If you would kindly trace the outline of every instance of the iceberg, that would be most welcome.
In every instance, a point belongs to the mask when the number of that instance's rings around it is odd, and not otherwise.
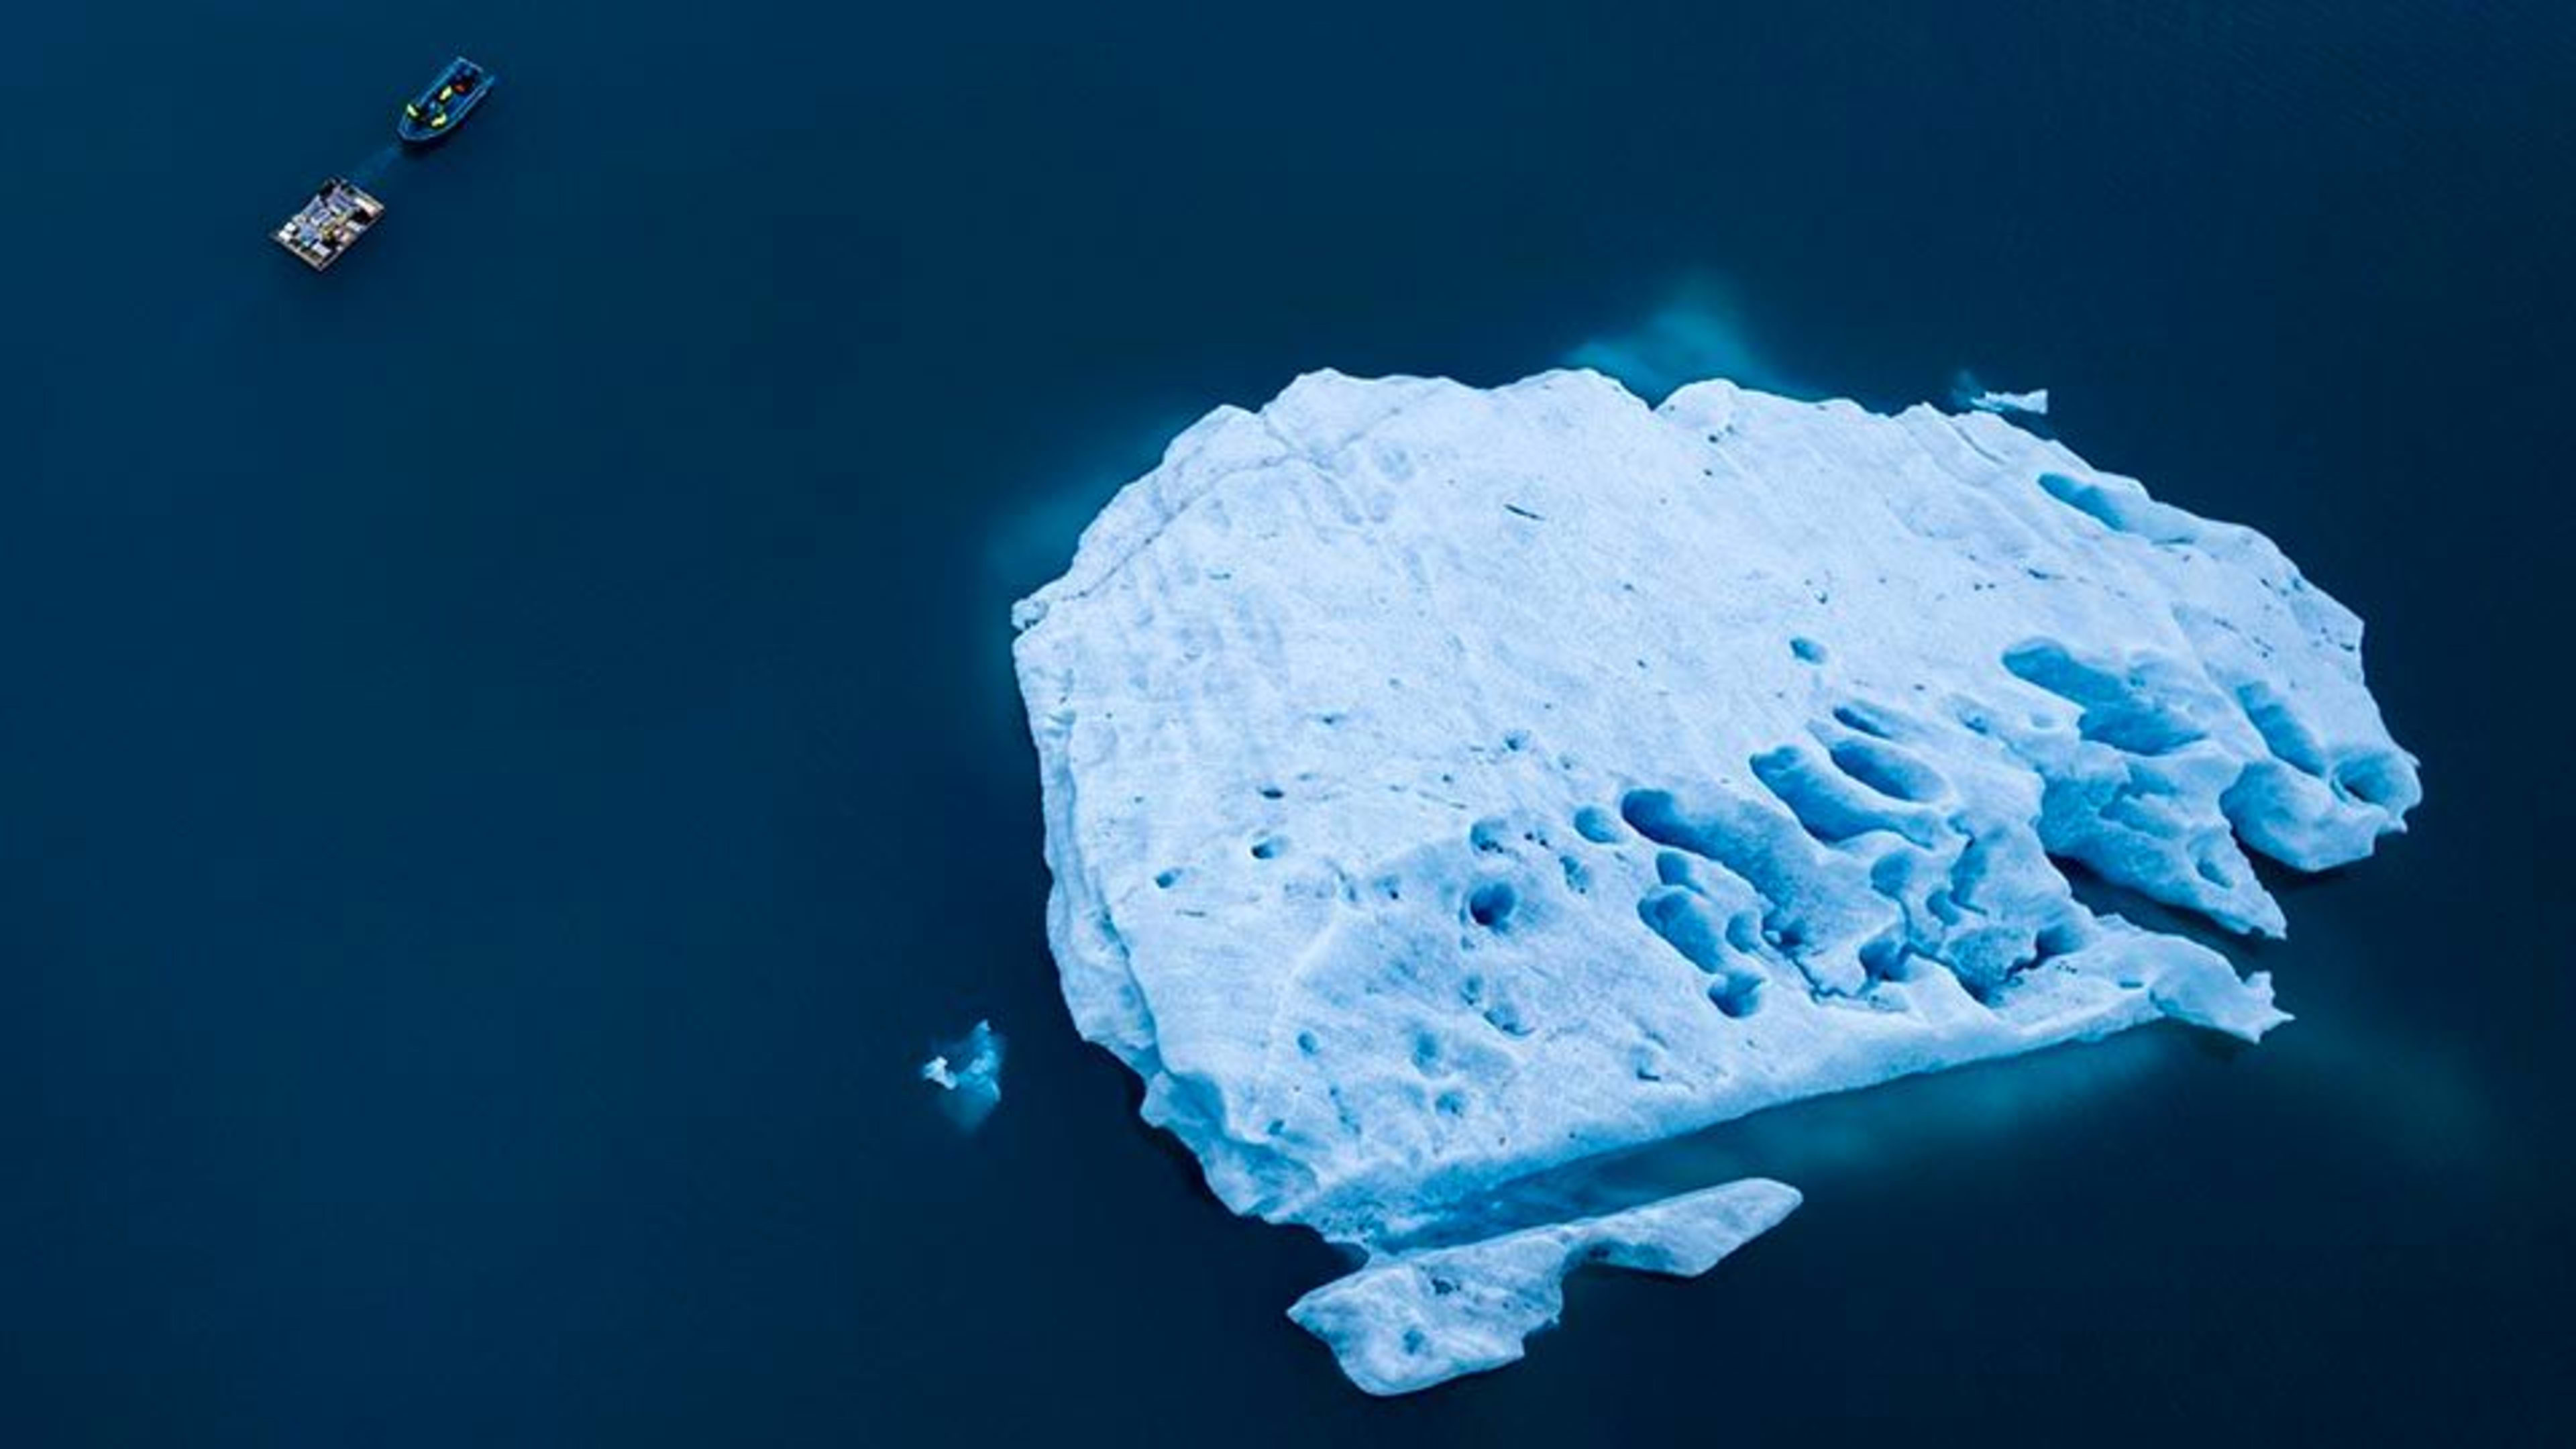
[[[2363,680],[2360,624],[2257,531],[2197,517],[1994,415],[1795,401],[1711,379],[1651,407],[1599,374],[1561,370],[1490,390],[1437,379],[1304,376],[1258,412],[1222,407],[1183,433],[1086,528],[1068,571],[1015,608],[1015,661],[1041,771],[1051,946],[1075,1025],[1143,1079],[1143,1117],[1181,1139],[1229,1209],[1315,1230],[1366,1259],[1292,1310],[1365,1390],[1402,1393],[1507,1361],[1557,1313],[1562,1274],[1586,1260],[1695,1275],[1790,1212],[1794,1190],[1756,1179],[1644,1204],[1583,1204],[1565,1190],[1604,1158],[1784,1103],[2176,1018],[2252,1041],[2283,1020],[2270,983],[2188,936],[2140,927],[2077,899],[2071,868],[2234,932],[2274,936],[2286,923],[2248,853],[2311,872],[2363,858],[2420,798],[2414,760],[2390,738]]]
[[[959,1129],[970,1132],[979,1127],[999,1104],[1006,1039],[986,1020],[978,1020],[965,1037],[940,1049],[921,1066],[918,1076],[943,1090],[942,1106]]]

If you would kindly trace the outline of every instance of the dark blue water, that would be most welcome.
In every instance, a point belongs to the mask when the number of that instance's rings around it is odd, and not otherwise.
[[[2561,4],[1899,4],[1212,8],[454,3],[404,8],[256,0],[30,11],[0,77],[6,348],[0,390],[0,1443],[42,1445],[1214,1443],[2569,1443],[2572,998],[2556,905],[2569,842],[2565,418],[2576,373],[2576,12]],[[1231,1220],[1133,1114],[1126,1074],[1071,1035],[1044,950],[1034,771],[1008,676],[1006,605],[1061,565],[1080,520],[1187,418],[1322,365],[1507,380],[1676,304],[1729,318],[1720,350],[1785,381],[1890,405],[1941,393],[1955,368],[2055,390],[2065,437],[2178,502],[2263,528],[2369,621],[2373,683],[2431,790],[2412,834],[2337,878],[2288,888],[2295,941],[2256,952],[2301,1020],[2250,1053],[2166,1030],[1745,1124],[1640,1171],[1775,1170],[1810,1190],[1801,1215],[1702,1282],[1578,1281],[1569,1328],[1512,1371],[1390,1405],[1358,1396],[1279,1311],[1336,1264],[1310,1237]],[[909,1076],[925,1045],[989,1013],[1013,1036],[1008,1099],[980,1137],[961,1141]],[[364,166],[392,213],[340,268],[316,278],[263,239],[320,175]],[[382,156],[395,99],[459,47],[497,68],[503,89],[440,155]]]

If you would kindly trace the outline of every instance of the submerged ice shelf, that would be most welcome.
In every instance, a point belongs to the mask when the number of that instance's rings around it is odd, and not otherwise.
[[[1695,1274],[1790,1211],[1795,1192],[1758,1181],[1556,1224],[1496,1210],[1498,1187],[1786,1102],[2175,1017],[2251,1039],[2283,1019],[2269,986],[2201,944],[2095,913],[2073,897],[2059,860],[2238,932],[2278,934],[2284,920],[2245,852],[2313,871],[2365,856],[2419,798],[2413,760],[2392,742],[2362,681],[2359,623],[2253,530],[2197,518],[1994,416],[1795,402],[1713,380],[1651,408],[1598,374],[1559,371],[1490,391],[1434,380],[1306,376],[1258,413],[1219,408],[1086,529],[1070,571],[1018,608],[1017,667],[1042,770],[1053,948],[1076,1024],[1145,1079],[1145,1116],[1185,1141],[1226,1205],[1357,1246],[1370,1262],[1296,1307],[1363,1388],[1397,1393],[1507,1361],[1557,1310],[1556,1282],[1580,1259]]]
[[[1526,1335],[1555,1321],[1562,1307],[1562,1278],[1580,1263],[1599,1263],[1674,1276],[1696,1276],[1788,1215],[1800,1203],[1797,1191],[1775,1181],[1748,1179],[1673,1197],[1625,1211],[1501,1233],[1471,1243],[1390,1257],[1309,1292],[1290,1309],[1292,1319],[1335,1347],[1347,1376],[1371,1393],[1392,1394],[1422,1389],[1460,1374],[1499,1367],[1521,1357]]]
[[[978,1020],[964,1037],[943,1047],[920,1066],[918,1076],[943,1091],[942,1105],[949,1118],[963,1131],[972,1132],[988,1118],[1001,1100],[1001,1077],[1007,1041],[987,1020]]]

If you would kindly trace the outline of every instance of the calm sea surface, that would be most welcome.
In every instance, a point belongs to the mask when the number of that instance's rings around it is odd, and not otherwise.
[[[2561,3],[1511,5],[1416,7],[625,5],[134,2],[21,12],[0,82],[0,1131],[0,1443],[13,1445],[1826,1444],[2573,1442],[2571,952],[2557,928],[2569,850],[2569,343],[2576,321],[2576,11]],[[2357,869],[2286,888],[2295,939],[2254,952],[2300,1020],[2251,1052],[2171,1029],[1749,1122],[1636,1169],[1676,1181],[1761,1169],[1806,1187],[1807,1209],[1704,1281],[1578,1280],[1569,1323],[1518,1369],[1394,1404],[1361,1397],[1280,1311],[1337,1264],[1312,1237],[1231,1219],[1133,1112],[1131,1079],[1071,1033],[1045,952],[1035,774],[1008,668],[1008,602],[1060,568],[1087,514],[1206,406],[1258,402],[1309,367],[1506,380],[1639,330],[1669,361],[1889,406],[1943,393],[1956,369],[2055,392],[2066,439],[2187,507],[2260,526],[2369,622],[2372,683],[2431,791],[2412,832]],[[909,1075],[927,1044],[989,1014],[1013,1039],[1007,1098],[982,1135],[960,1139]],[[338,269],[311,276],[264,234],[331,172],[367,177],[391,215]],[[395,101],[458,48],[494,66],[502,87],[443,153],[388,152]]]

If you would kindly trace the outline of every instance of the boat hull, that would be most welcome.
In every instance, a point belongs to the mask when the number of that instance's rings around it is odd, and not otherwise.
[[[404,144],[415,147],[435,146],[460,129],[467,117],[483,103],[497,81],[491,72],[459,56],[442,68],[436,77],[407,103],[397,118],[396,134]]]

